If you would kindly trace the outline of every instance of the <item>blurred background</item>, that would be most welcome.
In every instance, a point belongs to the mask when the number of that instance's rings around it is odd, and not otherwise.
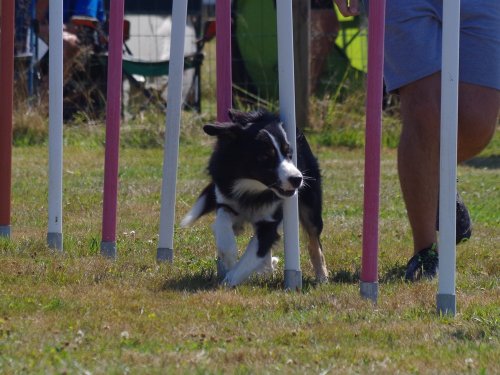
[[[340,101],[363,87],[367,61],[366,15],[344,18],[334,9],[332,0],[294,0],[294,23],[297,123],[303,128],[310,123],[310,104],[313,100]],[[124,38],[123,43],[123,83],[122,87],[123,115],[126,120],[153,108],[164,110],[167,102],[168,73],[172,8],[172,0],[125,0]],[[64,0],[64,117],[67,122],[79,116],[98,120],[104,116],[106,89],[109,0]],[[232,73],[234,106],[243,109],[258,107],[278,110],[276,0],[232,0]],[[184,109],[215,116],[216,63],[215,48],[215,0],[189,0],[185,42],[185,63],[183,97]],[[40,105],[47,101],[48,74],[48,0],[16,0],[15,66],[17,103],[24,101]]]

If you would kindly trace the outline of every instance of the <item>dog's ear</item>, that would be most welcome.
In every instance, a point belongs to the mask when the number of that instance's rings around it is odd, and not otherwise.
[[[248,122],[247,115],[249,115],[245,112],[240,111],[233,109],[229,109],[228,111],[228,115],[231,120],[232,121],[236,123],[243,123],[243,124]]]
[[[272,117],[272,114],[263,109],[259,109],[249,112],[244,112],[233,109],[229,109],[228,114],[229,118],[234,122],[244,125],[251,123],[259,122],[263,120],[267,120],[270,117]]]
[[[242,128],[240,125],[234,123],[228,122],[230,123],[220,123],[210,124],[204,125],[203,129],[205,133],[211,136],[224,137],[222,136],[230,137],[234,137],[241,132]]]

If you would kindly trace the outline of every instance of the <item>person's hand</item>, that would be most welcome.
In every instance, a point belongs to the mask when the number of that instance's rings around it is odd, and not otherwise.
[[[78,36],[75,34],[71,32],[64,30],[63,31],[63,39],[64,43],[72,47],[72,48],[76,48],[78,47],[80,42]]]
[[[334,1],[338,8],[340,12],[343,16],[355,16],[359,14],[359,0],[334,0]]]

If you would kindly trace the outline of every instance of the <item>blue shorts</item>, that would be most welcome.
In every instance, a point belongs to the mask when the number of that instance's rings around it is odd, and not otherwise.
[[[443,0],[386,0],[385,62],[384,71],[384,78],[388,91],[393,91],[410,83],[440,71],[441,67],[442,10]],[[460,81],[493,88],[500,90],[500,0],[461,0],[461,21],[459,75]]]

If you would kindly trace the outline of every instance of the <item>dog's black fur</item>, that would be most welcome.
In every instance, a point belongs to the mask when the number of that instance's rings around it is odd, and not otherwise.
[[[217,214],[215,229],[216,240],[220,259],[227,274],[224,282],[230,285],[237,285],[255,271],[274,267],[276,259],[271,257],[271,247],[279,239],[278,230],[283,218],[283,201],[298,191],[300,220],[307,234],[309,242],[308,248],[317,279],[322,282],[327,280],[328,276],[319,238],[323,228],[321,178],[319,166],[303,133],[298,128],[296,141],[298,170],[292,163],[292,152],[281,122],[277,116],[265,111],[257,111],[246,113],[231,110],[229,114],[231,122],[206,125],[203,130],[209,135],[218,137],[207,168],[212,181],[202,192],[193,208],[183,221],[182,225],[189,225],[203,215],[215,210]],[[255,234],[240,262],[236,263],[237,250],[236,250],[233,231],[247,221],[254,225]]]

